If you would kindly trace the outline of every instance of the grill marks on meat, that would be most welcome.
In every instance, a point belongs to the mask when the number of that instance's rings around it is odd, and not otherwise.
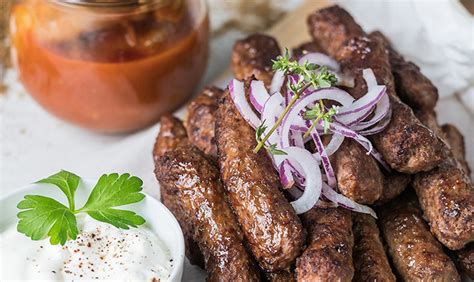
[[[366,153],[365,149],[352,139],[346,138],[340,147],[331,158],[337,179],[339,192],[357,202],[363,204],[371,204],[380,198],[383,192],[383,175],[375,159]]]
[[[304,252],[297,260],[296,267],[297,281],[351,281],[354,275],[354,269],[352,259],[352,249],[354,245],[354,240],[352,232],[351,212],[340,208],[322,207],[316,207],[302,215],[303,224],[307,228],[309,237],[308,245]]]
[[[189,216],[185,211],[180,208],[179,203],[180,200],[175,190],[163,183],[161,183],[160,192],[160,197],[163,204],[173,213],[181,227],[184,236],[186,257],[189,259],[190,263],[204,268],[204,259],[196,241],[193,238],[194,228],[192,223],[188,220]],[[163,115],[160,120],[160,131],[155,142],[153,150],[153,157],[156,165],[157,160],[166,153],[181,147],[190,146],[187,138],[185,129],[181,121],[170,115]]]
[[[409,107],[400,101],[396,94],[387,51],[382,40],[375,35],[367,37],[365,33],[347,12],[337,5],[321,10],[310,16],[308,23],[314,40],[330,55],[336,58],[340,62],[344,73],[355,76],[355,86],[350,93],[356,98],[361,97],[368,90],[362,77],[362,69],[371,68],[376,76],[378,83],[386,85],[392,109],[392,116],[391,121],[385,130],[372,138],[374,145],[391,167],[401,172],[408,173],[415,173],[421,171],[428,171],[437,166],[443,160],[444,145],[432,132],[418,121]]]
[[[382,39],[386,48],[388,49],[390,62],[392,67],[392,71],[395,81],[397,93],[401,100],[413,108],[413,109],[427,111],[433,111],[436,105],[438,98],[438,90],[427,77],[422,74],[419,67],[413,63],[405,60],[400,54],[393,49],[389,41],[379,30],[370,34],[371,37],[377,37]]]
[[[243,244],[243,238],[239,226],[226,202],[223,186],[220,181],[219,171],[205,155],[195,147],[190,146],[165,153],[162,157],[158,158],[155,173],[160,182],[173,189],[180,199],[180,207],[189,214],[194,226],[194,238],[198,243],[204,255],[206,268],[208,274],[207,281],[259,281],[259,272],[251,257],[247,252]]]
[[[187,108],[188,114],[186,125],[187,134],[189,137],[191,143],[206,154],[213,158],[217,158],[217,149],[214,138],[215,138],[215,123],[218,100],[224,91],[216,87],[206,87],[201,94],[191,101]]]
[[[272,37],[260,34],[254,34],[244,39],[236,41],[232,54],[231,61],[231,67],[235,77],[241,81],[254,75],[258,80],[262,80],[266,86],[270,86],[273,77],[272,64],[272,60],[281,54],[280,48],[276,40]]]
[[[292,207],[280,191],[279,179],[266,152],[262,149],[257,155],[252,151],[256,145],[255,132],[241,116],[231,99],[227,90],[219,102],[218,116],[216,124],[216,137],[218,149],[218,159],[221,171],[221,175],[228,195],[229,201],[236,215],[251,250],[264,270],[268,271],[287,270],[300,252],[304,243],[305,234],[300,221]]]
[[[396,281],[396,278],[392,272],[390,265],[381,240],[380,233],[374,218],[369,215],[353,213],[353,226],[354,242],[353,257],[355,272],[354,281]]]
[[[421,211],[418,206],[415,197],[404,195],[402,197],[382,207],[378,213],[379,217],[379,224],[390,254],[393,263],[402,279],[406,281],[460,281],[459,275],[451,259],[444,253],[441,245],[436,240],[431,233],[428,226],[423,220]]]
[[[470,242],[474,241],[474,191],[470,180],[466,173],[465,169],[456,159],[452,151],[447,149],[446,157],[438,167],[430,171],[416,174],[414,178],[413,185],[416,191],[421,207],[433,233],[442,244],[452,250],[458,250],[462,248]],[[423,112],[419,116],[433,131],[438,132],[446,138],[442,129],[438,126],[434,113]]]

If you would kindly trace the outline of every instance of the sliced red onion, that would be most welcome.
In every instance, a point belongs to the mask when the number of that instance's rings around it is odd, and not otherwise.
[[[289,165],[288,160],[284,160],[280,165],[278,169],[280,178],[280,181],[282,185],[283,189],[288,189],[292,187],[295,183],[292,173],[291,168]]]
[[[355,119],[348,122],[343,122],[349,119],[347,117],[343,117],[341,118],[337,115],[333,118],[340,123],[344,124],[349,127],[350,127],[356,124],[359,124],[372,114],[375,108],[375,106],[372,107],[366,110],[364,110],[356,115],[350,116],[354,118]]]
[[[331,140],[325,149],[328,156],[330,156],[336,152],[344,141],[344,136],[334,133],[333,132]]]
[[[285,76],[284,72],[280,71],[276,71],[272,79],[270,90],[270,94],[271,93],[279,92],[283,85],[285,80]]]
[[[298,61],[299,64],[303,64],[307,62],[321,66],[326,66],[331,70],[338,72],[340,69],[339,63],[337,61],[330,57],[322,53],[315,52],[313,53],[309,53],[302,56]]]
[[[284,110],[283,106],[284,100],[280,93],[276,92],[267,99],[264,105],[261,118],[262,122],[264,121],[267,128],[264,135],[268,134],[268,133],[275,124],[277,120],[280,116]],[[267,145],[274,144],[279,144],[280,137],[277,131],[274,131],[268,140]]]
[[[299,164],[289,159],[284,159],[281,163],[278,169],[278,170],[280,174],[280,180],[282,185],[284,189],[288,189],[292,187],[295,185],[299,187],[304,187],[306,181],[305,177],[299,172],[303,170],[302,169]]]
[[[348,93],[340,89],[336,88],[323,88],[315,91],[308,95],[301,97],[293,106],[285,116],[281,125],[281,138],[282,147],[289,147],[289,133],[294,122],[301,119],[300,112],[304,110],[309,104],[313,103],[322,99],[327,99],[334,100],[344,106],[349,106],[354,100]]]
[[[291,136],[291,140],[293,144],[293,146],[304,148],[304,145],[305,143],[302,135],[301,132],[296,131],[292,131],[290,132]]]
[[[379,85],[378,84],[375,75],[371,69],[364,69],[363,72],[363,77],[366,83],[368,88],[370,88],[373,86]]]
[[[391,114],[390,111],[387,115],[380,123],[373,127],[365,130],[359,131],[359,134],[366,136],[373,135],[382,132],[389,123],[390,123],[391,119],[390,118]]]
[[[331,123],[329,128],[333,132],[353,139],[357,142],[370,154],[388,171],[391,171],[390,167],[387,165],[380,153],[375,150],[372,145],[372,144],[367,138],[352,130],[336,123]],[[322,122],[320,124],[322,127]]]
[[[274,165],[279,172],[281,182],[284,188],[299,187],[304,192],[292,205],[298,214],[303,213],[315,206],[320,196],[351,210],[376,215],[370,208],[356,203],[346,197],[335,192],[331,187],[336,187],[337,183],[334,171],[329,160],[329,156],[337,151],[346,136],[360,143],[376,160],[389,170],[381,155],[373,148],[371,143],[364,135],[374,134],[383,130],[390,120],[390,104],[384,86],[378,85],[372,70],[367,69],[362,72],[368,88],[367,94],[356,100],[346,92],[338,88],[324,88],[315,90],[310,86],[289,110],[281,123],[267,141],[266,145],[276,144],[278,149],[285,151],[287,155],[271,155]],[[248,122],[255,128],[265,122],[266,127],[265,136],[275,124],[292,98],[293,94],[284,83],[288,80],[295,82],[301,78],[296,75],[286,77],[283,72],[276,72],[272,80],[270,96],[262,81],[251,81],[249,97],[250,104],[247,100],[243,82],[236,80],[231,81],[229,88],[231,96],[237,108],[244,118]],[[309,138],[303,138],[303,134],[311,127],[311,121],[303,119],[304,110],[314,107],[320,100],[331,100],[337,102],[341,107],[329,127],[332,135],[330,143],[325,147],[319,135],[325,134],[323,121],[319,121],[311,133]],[[326,55],[317,53],[311,53],[300,58],[300,62],[308,62],[327,66],[332,71],[339,71],[339,64]],[[311,140],[315,143],[317,152],[313,154],[305,148],[305,144]],[[320,162],[326,174],[321,174],[319,167]],[[261,114],[260,119],[255,113],[252,107]]]
[[[313,130],[311,133],[311,135],[314,141],[316,148],[317,152],[319,153],[324,170],[325,170],[328,181],[329,186],[334,187],[336,186],[336,177],[328,156],[326,152],[322,141],[317,131]]]
[[[374,218],[378,218],[374,210],[367,206],[359,204],[348,198],[343,195],[340,194],[335,191],[329,186],[323,182],[322,187],[322,192],[324,196],[325,197],[332,202],[336,203],[340,206],[349,210],[361,213],[369,214],[373,216]]]
[[[356,120],[362,116],[367,115],[380,100],[386,93],[386,86],[377,86],[371,87],[368,93],[363,96],[357,100],[348,107],[343,107],[339,109],[337,116],[338,120],[343,123],[348,125]]]
[[[384,95],[381,99],[377,104],[373,117],[369,119],[371,120],[365,121],[360,121],[356,124],[350,127],[354,130],[357,131],[365,129],[374,125],[379,122],[385,117],[387,116],[390,110],[390,104],[388,95]]]
[[[350,129],[339,124],[335,123],[331,123],[328,128],[333,132],[353,139],[363,146],[370,154],[372,150],[374,150],[372,145],[370,141],[365,137]],[[318,125],[323,126],[323,122],[321,120]]]
[[[265,103],[270,97],[264,85],[263,81],[253,80],[250,85],[250,91],[249,95],[250,101],[255,109],[260,113],[263,111],[263,106]]]
[[[245,93],[244,83],[238,80],[234,79],[229,83],[229,89],[231,97],[235,105],[242,116],[253,128],[257,128],[260,124],[260,120],[251,107],[248,102],[246,98]]]
[[[287,153],[286,158],[299,164],[302,170],[301,173],[305,176],[306,182],[305,189],[301,197],[291,203],[297,214],[301,214],[311,209],[316,203],[321,195],[322,183],[321,175],[318,164],[310,152],[302,148],[294,147],[288,147],[283,150]]]

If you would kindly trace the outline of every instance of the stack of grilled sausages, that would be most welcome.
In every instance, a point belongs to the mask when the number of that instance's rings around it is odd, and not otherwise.
[[[354,213],[321,200],[313,209],[298,217],[289,203],[291,196],[282,189],[278,176],[267,153],[262,151],[256,154],[252,150],[256,145],[254,129],[244,120],[233,103],[228,90],[210,87],[189,104],[185,124],[170,115],[161,117],[161,128],[154,147],[155,174],[160,184],[162,201],[178,219],[185,237],[186,254],[190,262],[206,269],[208,281],[393,281],[398,279],[410,281],[459,281],[461,275],[474,276],[474,198],[468,166],[464,158],[464,140],[458,130],[452,125],[438,126],[434,110],[438,97],[437,90],[416,65],[407,61],[393,49],[389,42],[380,32],[366,33],[345,10],[335,5],[315,12],[307,20],[313,40],[293,50],[293,56],[297,57],[308,52],[323,52],[339,61],[343,73],[354,78],[354,87],[345,89],[356,99],[368,91],[361,73],[364,68],[372,68],[379,84],[387,86],[392,112],[391,121],[384,131],[372,137],[371,141],[393,170],[388,173],[357,143],[347,138],[331,159],[336,174],[339,192],[359,203],[376,207],[378,220],[368,215]],[[264,35],[256,34],[236,42],[231,59],[234,76],[244,82],[247,90],[252,79],[260,79],[269,87],[273,76],[272,60],[282,53],[276,40]]]

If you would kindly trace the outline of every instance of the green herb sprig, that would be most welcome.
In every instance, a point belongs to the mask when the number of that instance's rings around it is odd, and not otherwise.
[[[316,104],[313,108],[309,109],[304,112],[303,117],[308,120],[314,120],[310,127],[305,133],[302,138],[308,137],[317,124],[322,120],[325,134],[328,132],[333,116],[337,114],[339,107],[333,105],[330,109],[326,110],[322,100],[319,100],[319,104]]]
[[[265,147],[271,153],[270,148],[271,150],[272,146],[265,146],[265,143],[278,127],[290,109],[303,93],[307,89],[312,86],[316,89],[335,85],[337,81],[336,76],[328,71],[327,67],[307,62],[301,64],[296,61],[291,60],[288,49],[285,49],[285,53],[273,61],[273,71],[282,71],[286,75],[293,75],[291,74],[299,75],[300,79],[295,82],[288,81],[288,87],[294,94],[280,117],[275,124],[262,139],[263,132],[257,139],[257,144],[253,151],[257,153],[260,149]]]
[[[76,215],[80,213],[86,213],[93,218],[99,221],[111,224],[118,228],[127,229],[141,225],[145,223],[145,219],[131,210],[114,209],[117,207],[135,203],[142,201],[146,196],[141,192],[143,183],[139,178],[126,173],[121,175],[115,173],[102,175],[91,192],[87,201],[81,209],[75,209],[75,193],[80,181],[79,176],[63,170],[36,183],[52,184],[59,188],[66,196],[68,203],[68,207],[53,198],[37,195],[26,195],[23,200],[16,207],[21,210],[17,215],[18,221],[17,230],[33,240],[39,240],[49,237],[52,245],[65,244],[69,239],[77,239],[78,231]]]
[[[277,144],[273,144],[267,145],[264,144],[264,147],[270,154],[275,155],[286,155],[288,154],[284,151],[277,148]],[[265,120],[264,120],[261,125],[256,128],[256,138],[257,142],[260,142],[262,140],[262,136],[268,127],[265,124]]]

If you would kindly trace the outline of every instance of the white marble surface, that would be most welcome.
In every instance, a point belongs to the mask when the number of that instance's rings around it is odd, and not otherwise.
[[[102,135],[86,131],[72,126],[52,116],[40,108],[24,90],[17,80],[15,71],[7,70],[6,81],[9,88],[6,94],[0,96],[0,197],[22,186],[63,169],[71,170],[84,177],[97,177],[106,172],[128,172],[144,179],[146,192],[158,196],[158,187],[154,178],[151,151],[158,129],[157,125],[131,135],[121,136]],[[467,144],[474,144],[473,115],[467,110],[474,96],[465,97],[447,96],[441,99],[437,108],[440,123],[450,122],[458,126],[465,135]],[[209,68],[203,82],[208,84],[226,68],[234,39],[244,36],[244,32],[235,30],[213,39],[211,46],[211,56]],[[230,18],[235,17],[225,5],[235,5],[236,1],[210,0],[212,25],[215,31]],[[202,281],[204,272],[186,263],[184,281]],[[301,0],[287,2],[280,1],[276,3],[286,9],[290,9]],[[474,147],[467,145],[469,163],[474,164]],[[373,27],[383,28],[383,19],[373,25]],[[182,115],[184,111],[178,111],[177,116]],[[460,101],[464,98],[464,106]],[[391,38],[396,42],[398,38]]]

